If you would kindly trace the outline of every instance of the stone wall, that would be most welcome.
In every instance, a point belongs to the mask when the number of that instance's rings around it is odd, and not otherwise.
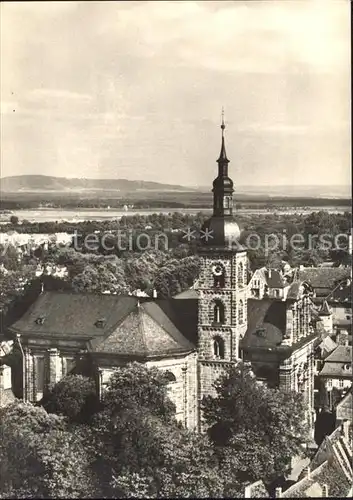
[[[176,409],[176,418],[188,428],[193,428],[197,427],[198,415],[197,384],[197,353],[195,352],[184,356],[172,358],[168,358],[157,360],[152,360],[145,363],[148,368],[154,367],[165,372],[169,372],[176,378],[168,384],[168,393],[171,400],[175,405]],[[113,367],[99,367],[100,377],[100,389],[101,393],[104,391],[110,378],[117,368]]]

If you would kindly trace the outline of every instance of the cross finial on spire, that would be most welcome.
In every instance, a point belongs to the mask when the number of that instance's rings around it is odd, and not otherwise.
[[[221,122],[222,138],[222,142],[220,156],[218,160],[217,161],[218,163],[222,162],[223,163],[229,163],[229,161],[227,158],[225,148],[225,144],[224,131],[225,127],[224,116],[224,109],[222,106],[222,118]]]

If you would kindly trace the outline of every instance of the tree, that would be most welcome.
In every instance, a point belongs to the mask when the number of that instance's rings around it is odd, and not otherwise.
[[[19,270],[21,266],[20,262],[19,255],[15,246],[11,244],[6,245],[0,245],[0,264],[3,265],[6,270],[14,271]]]
[[[42,404],[48,413],[53,413],[65,416],[72,422],[87,422],[93,414],[98,409],[96,385],[91,378],[80,375],[68,375],[53,386],[48,395],[44,397]]]
[[[167,387],[168,379],[162,372],[154,368],[149,369],[137,363],[117,370],[108,383],[108,387],[103,399],[103,409],[93,418],[93,425],[96,438],[95,448],[97,452],[96,472],[102,479],[104,495],[116,497],[128,497],[145,496],[153,498],[167,497],[204,497],[221,496],[223,485],[221,477],[218,473],[218,459],[207,436],[201,436],[182,427],[175,419],[175,407],[168,398]]]
[[[63,417],[55,415],[50,415],[42,408],[22,403],[14,403],[0,410],[1,437],[0,446],[0,492],[5,497],[19,498],[17,497],[54,498],[63,497],[78,498],[94,494],[95,486],[91,468],[91,460],[89,449],[86,445],[81,432],[68,428]]]
[[[209,396],[204,398],[202,405],[205,421],[209,428],[209,433],[211,438],[218,450],[222,468],[230,478],[235,478],[241,483],[262,479],[269,482],[289,468],[292,456],[301,453],[301,444],[307,439],[307,428],[305,424],[305,411],[302,396],[296,393],[267,388],[259,384],[247,364],[240,363],[235,367],[228,369],[225,375],[221,376],[215,385],[216,397]]]
[[[10,223],[13,225],[18,225],[19,221],[19,218],[17,216],[13,215],[10,218]]]

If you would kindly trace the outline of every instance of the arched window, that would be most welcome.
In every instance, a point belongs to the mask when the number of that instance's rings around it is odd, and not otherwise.
[[[214,347],[214,356],[219,359],[224,359],[225,352],[224,345],[224,340],[220,337],[218,336],[214,338],[213,349]]]
[[[212,266],[212,272],[214,280],[214,287],[223,288],[225,285],[225,272],[224,267],[221,263],[217,263]]]
[[[242,324],[244,321],[244,305],[242,300],[240,300],[238,306],[238,318],[239,324]]]
[[[242,262],[240,262],[238,266],[238,286],[243,286],[244,282],[244,267]]]
[[[219,323],[223,324],[225,321],[225,314],[224,305],[221,300],[216,300],[214,304],[213,313],[213,322],[215,323]]]
[[[166,379],[169,383],[174,382],[176,382],[176,378],[174,374],[170,371],[169,370],[165,372],[165,375]]]
[[[222,275],[218,276],[214,276],[214,287],[217,288],[224,288],[225,284],[225,278],[223,273]]]

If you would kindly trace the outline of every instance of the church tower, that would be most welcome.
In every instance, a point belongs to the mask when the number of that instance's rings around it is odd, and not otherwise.
[[[246,249],[239,244],[240,230],[233,214],[233,182],[228,175],[228,166],[229,162],[226,153],[224,132],[225,128],[224,119],[222,115],[221,153],[217,161],[218,165],[218,175],[213,183],[213,214],[204,224],[201,231],[199,245],[199,252],[201,263],[200,276],[198,282],[198,360],[199,402],[205,395],[214,394],[213,384],[222,373],[225,367],[239,360],[239,339],[245,334],[247,327],[247,256]]]

